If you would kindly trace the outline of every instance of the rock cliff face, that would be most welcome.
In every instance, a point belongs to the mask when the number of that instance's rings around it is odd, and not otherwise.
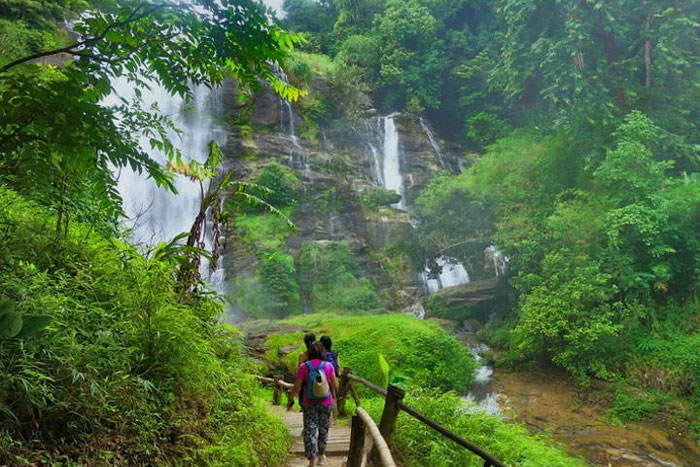
[[[289,233],[285,239],[286,250],[297,262],[303,245],[310,242],[345,242],[352,254],[358,276],[369,278],[379,292],[382,307],[388,310],[405,310],[423,299],[426,289],[418,266],[411,263],[405,252],[395,252],[397,245],[409,245],[412,237],[412,226],[407,212],[387,206],[367,206],[367,197],[382,186],[383,130],[381,117],[372,116],[352,121],[334,122],[319,128],[312,122],[306,122],[293,106],[283,101],[268,88],[263,87],[248,106],[240,105],[235,97],[235,89],[227,89],[227,117],[235,120],[247,113],[249,124],[230,127],[225,150],[228,168],[234,170],[238,178],[251,179],[269,162],[276,161],[292,169],[300,181],[302,197],[293,219],[298,231]],[[439,154],[426,131],[425,123],[413,118],[398,115],[393,118],[399,137],[399,163],[405,197],[404,204],[409,207],[434,174],[443,169],[457,173],[465,163],[461,149],[455,145],[433,139],[439,145]],[[228,233],[224,264],[230,281],[242,276],[253,277],[260,266],[259,251],[245,239],[246,232],[233,228]],[[312,311],[306,302],[305,311]]]

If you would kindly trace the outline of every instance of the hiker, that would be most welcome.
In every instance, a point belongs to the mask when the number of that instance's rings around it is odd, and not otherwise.
[[[336,377],[340,377],[339,364],[338,356],[337,352],[332,350],[332,341],[330,337],[325,335],[320,338],[320,341],[323,345],[326,351],[327,356],[325,360],[333,365]]]
[[[296,396],[304,383],[306,387],[302,393],[303,425],[303,437],[306,456],[309,461],[309,467],[325,464],[327,459],[325,453],[330,425],[333,400],[333,393],[338,389],[338,381],[335,376],[333,365],[326,361],[326,350],[320,342],[313,342],[309,347],[307,354],[308,360],[299,365],[287,410],[291,410]]]
[[[320,338],[320,341],[323,345],[325,349],[326,353],[326,361],[333,365],[335,375],[337,380],[340,376],[339,363],[337,352],[332,350],[332,341],[330,337],[325,335]],[[337,394],[333,391],[333,406],[332,411],[333,419],[336,420],[339,418],[339,413],[337,405]]]
[[[316,335],[310,332],[304,336],[305,351],[301,352],[298,359],[298,365],[302,364],[308,360],[307,356],[308,356],[309,349],[312,343],[316,342]],[[303,383],[300,390],[299,401],[299,406],[303,408],[302,401],[302,395],[305,388]]]
[[[308,360],[307,355],[311,344],[315,342],[316,338],[315,334],[309,332],[304,337],[304,342],[306,350],[299,355],[298,364],[300,365]]]

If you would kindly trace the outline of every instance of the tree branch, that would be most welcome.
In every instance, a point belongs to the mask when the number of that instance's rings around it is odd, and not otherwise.
[[[140,10],[150,4],[146,3],[142,3],[135,8],[124,20],[111,23],[99,34],[94,36],[64,47],[47,51],[35,53],[15,60],[1,67],[0,68],[0,74],[3,73],[16,66],[29,61],[48,56],[64,53],[70,53],[73,55],[81,55],[76,52],[83,47],[89,46],[105,38],[108,32],[114,29],[122,27],[139,20],[153,13],[159,9],[168,7],[181,8],[185,6],[163,3],[157,4],[142,13],[137,15]],[[82,55],[88,58],[98,59],[95,55]],[[108,59],[100,59],[98,60],[108,62]]]

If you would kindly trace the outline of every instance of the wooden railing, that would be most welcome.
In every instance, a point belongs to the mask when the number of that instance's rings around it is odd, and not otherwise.
[[[398,387],[390,384],[386,390],[361,377],[354,375],[350,368],[345,368],[341,376],[337,397],[338,410],[341,416],[346,415],[345,406],[348,395],[352,397],[356,406],[356,415],[352,417],[351,436],[347,467],[360,467],[368,453],[365,449],[365,435],[368,430],[373,442],[373,448],[368,452],[376,464],[380,464],[384,467],[396,467],[389,446],[392,441],[398,415],[402,411],[428,426],[438,433],[470,451],[484,460],[483,467],[507,467],[503,463],[474,444],[420,413],[403,402],[405,391]],[[359,383],[385,399],[383,412],[378,427],[361,405],[361,400],[354,383]],[[284,381],[281,375],[273,378],[258,377],[261,381],[273,384],[273,404],[277,405],[281,404],[281,395],[282,391],[286,392],[289,400],[292,384]]]

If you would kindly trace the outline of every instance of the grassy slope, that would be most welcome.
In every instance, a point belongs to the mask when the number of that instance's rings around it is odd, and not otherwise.
[[[325,334],[331,336],[342,365],[355,369],[355,373],[381,385],[383,377],[379,364],[380,353],[390,366],[390,379],[398,376],[410,378],[410,383],[420,387],[431,386],[465,393],[471,382],[474,362],[468,351],[435,323],[418,320],[411,316],[397,314],[344,317],[314,314],[283,321],[314,331],[319,336]],[[283,356],[279,354],[279,348],[301,344],[304,332],[282,334],[271,334],[268,340],[268,359],[273,360],[283,359],[290,371],[296,366],[298,355],[302,350],[301,346]]]
[[[247,374],[255,371],[243,353],[240,336],[235,329],[217,324],[221,304],[205,297],[189,304],[180,303],[174,290],[174,271],[171,264],[147,261],[133,252],[126,254],[86,226],[74,221],[66,239],[54,234],[55,219],[50,213],[0,185],[0,294],[15,301],[17,311],[28,314],[45,313],[54,317],[52,324],[38,336],[21,340],[0,340],[0,464],[45,463],[111,465],[154,463],[160,464],[261,465],[282,465],[287,450],[288,436],[282,424],[268,413],[266,403],[259,396],[259,385]]]

